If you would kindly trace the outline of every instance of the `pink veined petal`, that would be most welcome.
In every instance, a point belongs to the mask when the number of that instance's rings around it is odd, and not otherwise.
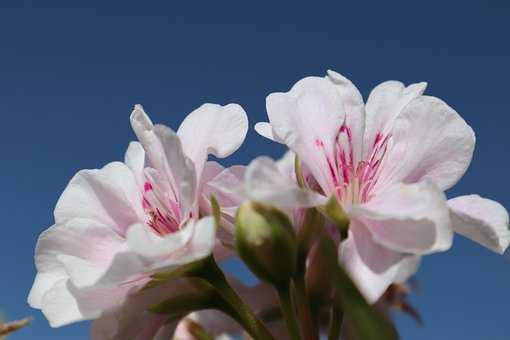
[[[349,128],[352,135],[352,141],[354,164],[355,164],[362,160],[363,144],[363,140],[365,125],[365,109],[362,96],[359,91],[351,81],[335,71],[328,70],[327,77],[336,87],[342,99],[343,105],[343,109],[345,112],[345,123]]]
[[[477,195],[469,195],[465,196],[461,196],[448,200],[448,205],[450,209],[453,227],[456,232],[484,246],[491,250],[501,254],[505,252],[510,243],[509,215],[505,208],[497,202],[492,200],[483,198]]]
[[[287,145],[290,149],[298,154],[302,162],[307,165],[315,178],[325,192],[330,193],[334,192],[334,185],[329,168],[328,160],[332,161],[336,138],[345,117],[344,104],[336,86],[329,80],[318,77],[307,77],[297,82],[288,93],[272,93],[266,99],[266,108],[274,134]]]
[[[406,255],[390,250],[374,242],[370,233],[363,224],[355,220],[351,220],[350,230],[348,239],[341,243],[339,249],[339,259],[369,303],[375,303],[395,280],[399,271],[401,265],[406,258]]]
[[[181,215],[186,216],[193,207],[195,200],[197,185],[195,166],[191,160],[185,156],[180,140],[177,134],[168,127],[161,125],[153,125],[151,121],[140,105],[136,105],[130,117],[132,127],[144,149],[151,166],[155,168],[159,174],[165,176],[173,192],[173,200],[180,203]]]
[[[140,204],[141,200],[141,194],[132,171],[125,164],[118,162],[113,162],[98,170],[83,170],[77,173],[71,180],[59,199],[54,212],[56,224],[62,224],[71,219],[81,218],[89,219],[110,227],[120,235],[124,235],[128,227],[132,224],[143,220],[144,213]]]
[[[445,196],[433,183],[423,182],[415,184],[397,184],[380,193],[367,203],[353,206],[349,211],[350,217],[364,222],[373,237],[374,241],[388,248],[398,252],[421,255],[449,249],[454,238]]]
[[[248,127],[248,119],[246,114],[242,107],[237,104],[230,104],[223,106],[215,104],[204,104],[189,114],[180,125],[177,133],[183,144],[183,148],[186,155],[192,159],[195,164],[197,175],[200,176],[208,154],[221,158],[227,157],[239,148],[243,142],[247,133]]]
[[[391,141],[392,145],[389,149],[381,169],[379,188],[392,183],[401,182],[412,183],[427,179],[433,182],[443,191],[448,189],[456,183],[465,172],[471,161],[475,143],[475,135],[470,126],[451,108],[437,97],[421,96],[408,104],[396,120],[391,133]]]
[[[364,139],[364,158],[369,157],[373,146],[378,134],[386,135],[391,132],[392,127],[395,120],[399,115],[405,106],[411,102],[412,100],[421,96],[427,87],[427,83],[423,82],[410,85],[406,87],[403,83],[396,81],[387,81],[380,84],[373,89],[368,98],[365,106],[366,116]]]
[[[281,208],[292,208],[309,207],[321,205],[326,202],[326,197],[305,189],[300,188],[287,174],[281,174],[275,161],[268,157],[262,156],[252,161],[247,168],[245,178],[245,192],[248,198],[252,200],[275,205]]]

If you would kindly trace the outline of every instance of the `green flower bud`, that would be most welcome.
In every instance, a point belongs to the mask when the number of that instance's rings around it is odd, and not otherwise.
[[[236,246],[238,253],[241,258],[257,277],[276,286],[287,285],[296,270],[297,250],[296,236],[293,227],[286,214],[274,207],[254,202],[246,202],[238,209],[235,226],[235,236]]]

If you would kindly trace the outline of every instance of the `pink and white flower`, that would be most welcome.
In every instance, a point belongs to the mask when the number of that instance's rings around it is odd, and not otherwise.
[[[153,124],[141,106],[137,105],[131,115],[131,124],[139,142],[132,142],[127,150],[124,162],[113,162],[98,170],[82,170],[73,177],[59,199],[54,212],[55,224],[40,235],[37,245],[35,259],[38,272],[27,302],[32,306],[42,310],[52,326],[60,326],[81,320],[98,318],[106,311],[114,309],[123,303],[127,295],[137,290],[147,282],[152,273],[173,268],[210,255],[216,241],[213,217],[203,215],[199,208],[204,186],[204,169],[209,153],[221,158],[228,156],[240,146],[246,135],[248,124],[244,110],[238,104],[220,105],[204,104],[187,116],[176,133],[166,126]]]
[[[271,93],[265,100],[270,123],[258,123],[255,128],[261,135],[286,145],[298,155],[306,171],[304,175],[307,188],[296,187],[296,181],[282,175],[269,158],[256,159],[246,170],[248,191],[253,198],[267,201],[285,208],[313,206],[323,204],[331,196],[335,196],[350,217],[349,237],[341,243],[339,251],[340,259],[370,301],[376,301],[390,284],[415,267],[419,256],[445,250],[451,246],[454,230],[500,253],[506,249],[510,241],[508,226],[508,212],[498,203],[476,196],[464,196],[447,201],[443,192],[453,186],[463,175],[471,161],[475,143],[474,132],[455,111],[439,98],[422,95],[426,87],[425,82],[406,86],[396,81],[387,81],[377,86],[371,93],[366,103],[357,89],[348,79],[330,70],[327,77],[307,77],[297,82],[288,93]]]

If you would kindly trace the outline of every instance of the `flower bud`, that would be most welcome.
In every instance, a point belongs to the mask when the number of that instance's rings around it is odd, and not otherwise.
[[[291,223],[286,214],[274,207],[254,202],[246,202],[238,209],[235,226],[235,233],[236,247],[240,257],[257,277],[276,286],[286,285],[294,274],[296,266],[297,254],[297,245],[295,233]]]

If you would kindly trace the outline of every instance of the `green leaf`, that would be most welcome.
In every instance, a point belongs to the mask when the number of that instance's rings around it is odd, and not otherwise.
[[[156,273],[151,276],[152,280],[147,283],[142,289],[143,290],[151,289],[156,287],[168,281],[169,280],[181,277],[185,277],[192,276],[196,273],[200,271],[207,266],[210,260],[208,256],[206,258],[195,261],[185,265],[181,266],[169,271]]]

